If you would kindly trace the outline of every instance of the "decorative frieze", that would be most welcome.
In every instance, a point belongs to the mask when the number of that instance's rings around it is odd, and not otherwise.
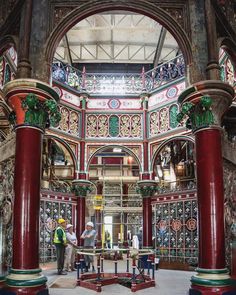
[[[99,115],[95,114],[88,114],[86,118],[86,137],[89,138],[128,138],[132,139],[137,138],[142,139],[142,114],[137,114],[132,115],[130,114],[121,114],[117,115],[113,114],[103,114]]]
[[[179,108],[177,104],[172,104],[149,113],[149,118],[150,123],[149,130],[149,136],[152,137],[170,130],[177,128],[179,124],[177,121],[177,115]]]

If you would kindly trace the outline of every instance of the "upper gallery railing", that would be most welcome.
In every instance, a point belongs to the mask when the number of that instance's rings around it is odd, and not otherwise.
[[[87,73],[85,68],[81,71],[67,64],[65,64],[55,59],[52,68],[52,78],[55,80],[74,88],[79,91],[85,91],[90,94],[99,95],[104,95],[108,94],[117,95],[135,95],[139,94],[143,91],[150,92],[154,91],[161,86],[176,80],[184,76],[185,74],[185,66],[183,56],[179,55],[170,61],[166,62],[145,73],[144,66],[141,73],[124,74],[122,73]]]

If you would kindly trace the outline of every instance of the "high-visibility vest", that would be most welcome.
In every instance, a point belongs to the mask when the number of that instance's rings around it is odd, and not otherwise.
[[[55,229],[54,239],[54,243],[57,244],[61,244],[61,241],[59,240],[57,230],[60,229],[62,230],[63,234],[63,241],[65,245],[67,240],[66,238],[66,234],[63,228],[61,227],[57,227],[56,231]]]

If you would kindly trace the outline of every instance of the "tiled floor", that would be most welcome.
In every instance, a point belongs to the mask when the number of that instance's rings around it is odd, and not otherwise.
[[[155,272],[156,283],[155,287],[148,288],[144,290],[137,291],[137,295],[187,295],[190,284],[190,279],[194,272],[181,271],[167,270],[160,269]],[[75,289],[49,288],[50,295],[79,295],[77,294],[86,295],[95,294],[97,292],[80,287],[73,288]],[[49,287],[54,281],[60,277],[67,278],[72,278],[76,279],[76,272],[69,272],[67,276],[58,276],[55,269],[55,264],[51,264],[46,266],[42,266],[44,274],[48,277],[48,283]],[[133,293],[126,287],[116,284],[102,287],[102,294],[107,295],[120,294],[124,295],[128,294],[130,295]],[[112,272],[113,265],[113,261],[106,261],[104,267],[105,271]],[[125,271],[125,262],[120,261],[118,265],[118,271]]]

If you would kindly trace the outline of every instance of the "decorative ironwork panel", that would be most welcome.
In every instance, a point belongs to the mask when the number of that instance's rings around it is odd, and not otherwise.
[[[178,107],[175,103],[164,108],[162,108],[158,109],[149,113],[149,123],[150,121],[149,131],[150,137],[152,137],[167,131],[178,127],[183,125],[184,124],[179,124],[176,119],[176,118],[178,111]]]
[[[2,237],[2,243],[1,247],[3,252],[1,254],[2,258],[2,262],[5,267],[10,268],[12,260],[12,249],[13,227],[13,222],[12,218],[13,212],[14,192],[13,188],[14,176],[14,158],[10,158],[0,163],[1,178],[0,191],[0,216],[2,225],[0,234]]]
[[[196,264],[198,257],[198,245],[197,222],[197,203],[196,199],[182,200],[180,201],[159,203],[155,205],[156,226],[155,227],[156,245],[156,249],[157,255],[164,261],[176,262],[174,261],[184,262],[190,264]]]
[[[57,129],[70,134],[74,136],[79,136],[79,126],[80,116],[79,112],[75,111],[74,110],[64,106],[61,105],[59,106],[61,115],[61,120]]]
[[[51,261],[55,260],[56,256],[55,248],[53,243],[54,231],[57,226],[57,222],[58,218],[62,217],[69,223],[73,224],[72,213],[74,209],[75,204],[73,204],[68,201],[63,201],[47,200],[41,199],[40,206],[40,261],[43,262]]]
[[[225,198],[224,204],[225,222],[225,228],[226,250],[226,263],[230,270],[231,269],[232,255],[232,249],[231,249],[234,238],[235,240],[236,234],[236,172],[235,165],[227,161],[224,161],[223,172],[224,170],[224,186],[225,194],[224,192]]]
[[[175,105],[172,105],[169,109],[169,118],[170,122],[169,124],[171,128],[176,128],[178,125],[177,118],[178,110],[178,106],[174,104]]]
[[[86,132],[87,138],[115,138],[113,137],[120,138],[142,138],[142,115],[140,114],[131,115],[123,114],[116,115],[110,114],[97,115],[95,114],[88,114],[86,120]]]
[[[173,59],[145,73],[136,73],[132,74],[122,73],[90,73],[82,72],[75,68],[67,64],[63,64],[62,62],[55,60],[52,66],[52,78],[79,91],[86,90],[89,94],[116,95],[120,96],[121,95],[134,94],[139,95],[143,89],[150,92],[154,91],[160,87],[185,76],[185,66],[183,56],[179,55]]]

